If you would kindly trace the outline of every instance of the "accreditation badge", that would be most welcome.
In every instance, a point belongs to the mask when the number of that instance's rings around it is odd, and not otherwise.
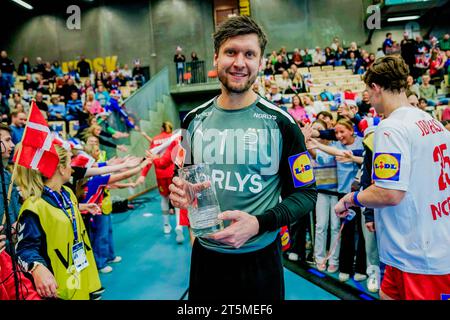
[[[86,255],[83,242],[78,242],[72,246],[72,254],[74,265],[78,273],[79,273],[83,270],[89,265]]]

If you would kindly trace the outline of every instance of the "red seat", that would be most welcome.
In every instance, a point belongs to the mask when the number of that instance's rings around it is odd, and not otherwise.
[[[218,77],[217,70],[209,70],[207,74],[208,76],[208,78],[216,78]]]
[[[185,81],[189,81],[192,77],[192,74],[190,73],[185,73],[184,75],[184,79]]]

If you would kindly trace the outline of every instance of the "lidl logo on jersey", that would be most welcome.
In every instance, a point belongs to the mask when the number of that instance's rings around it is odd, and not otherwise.
[[[374,157],[373,166],[373,180],[382,180],[399,181],[400,172],[401,154],[397,153],[376,153]]]
[[[450,294],[441,294],[441,300],[450,300]]]
[[[315,179],[311,162],[308,152],[305,152],[292,156],[288,158],[295,189],[296,188],[315,182]]]
[[[287,226],[283,226],[280,231],[281,241],[282,247],[282,251],[285,251],[289,249],[290,247],[290,235]]]

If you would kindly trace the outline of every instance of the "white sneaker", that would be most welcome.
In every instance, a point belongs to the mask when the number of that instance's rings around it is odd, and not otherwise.
[[[118,263],[122,261],[122,257],[120,256],[115,256],[115,258],[107,262],[110,263]]]
[[[317,269],[320,271],[324,272],[326,269],[326,263],[317,263]]]
[[[164,224],[164,232],[165,234],[169,234],[170,233],[172,229],[170,225],[171,224]]]
[[[288,259],[291,261],[298,261],[299,258],[297,253],[291,252],[288,255]]]
[[[337,272],[339,268],[338,267],[338,266],[331,264],[329,264],[327,270],[328,273],[333,273]]]
[[[184,242],[184,239],[183,230],[181,226],[177,226],[175,229],[176,235],[176,242],[180,244]]]
[[[369,266],[367,270],[367,275],[368,273],[369,277],[367,281],[367,287],[370,292],[377,293],[379,290],[379,284],[380,270],[378,266]]]
[[[339,273],[339,281],[344,282],[348,281],[350,277],[351,276],[347,273],[341,273],[343,272]]]
[[[113,268],[110,266],[105,266],[104,268],[100,269],[99,268],[99,272],[104,274],[109,273],[113,271]]]
[[[367,279],[367,275],[358,273],[355,273],[354,277],[353,278],[354,280],[359,282],[362,281],[366,280]]]

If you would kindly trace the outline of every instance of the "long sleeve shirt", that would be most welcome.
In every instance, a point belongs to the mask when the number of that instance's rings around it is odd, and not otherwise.
[[[51,263],[47,253],[47,248],[45,234],[41,225],[39,218],[36,213],[28,210],[25,210],[21,215],[19,222],[20,226],[18,232],[18,241],[16,249],[20,264],[25,271],[29,271],[35,261],[41,263],[45,266],[52,272]],[[55,200],[48,194],[45,191],[42,195],[43,199],[55,208],[55,214],[59,214],[63,215],[65,214],[59,207]],[[61,196],[55,193],[63,204],[64,202]],[[70,195],[63,189],[68,198]]]
[[[289,114],[263,98],[258,98],[250,106],[237,110],[224,110],[217,104],[217,97],[188,113],[183,121],[182,128],[186,130],[186,136],[183,140],[183,146],[190,155],[185,164],[209,163],[211,174],[221,211],[232,210],[239,210],[255,216],[259,223],[259,233],[238,249],[199,237],[201,245],[211,250],[224,253],[246,253],[261,249],[272,243],[278,236],[279,228],[293,223],[314,209],[317,193],[311,161],[306,149],[304,138],[296,122]],[[223,137],[216,139],[211,137]]]

